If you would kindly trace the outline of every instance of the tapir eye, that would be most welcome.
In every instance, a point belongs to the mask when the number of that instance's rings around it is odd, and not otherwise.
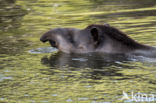
[[[57,45],[55,41],[51,40],[49,41],[50,43],[53,47],[57,47]]]
[[[51,41],[51,42],[54,46],[56,43],[55,41]]]

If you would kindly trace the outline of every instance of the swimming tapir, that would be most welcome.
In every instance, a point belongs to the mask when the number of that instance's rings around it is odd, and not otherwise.
[[[42,35],[40,39],[43,42],[49,41],[52,47],[56,47],[57,48],[61,51],[67,53],[80,53],[99,52],[113,54],[132,54],[141,55],[145,56],[156,57],[156,48],[151,46],[144,45],[139,43],[127,36],[127,35],[116,28],[111,26],[108,24],[101,25],[96,24],[90,25],[83,29],[69,28],[56,28],[51,30]]]

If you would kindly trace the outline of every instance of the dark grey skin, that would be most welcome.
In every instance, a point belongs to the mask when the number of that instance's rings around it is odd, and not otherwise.
[[[156,57],[156,48],[154,47],[149,46],[141,44],[128,37],[128,36],[119,30],[107,24],[103,24],[105,25],[90,25],[84,29],[66,28],[59,28],[53,29],[45,33],[40,39],[42,42],[46,42],[49,41],[52,47],[55,47],[61,51],[67,53],[80,53],[99,52],[113,54],[130,54],[141,55],[151,57]]]

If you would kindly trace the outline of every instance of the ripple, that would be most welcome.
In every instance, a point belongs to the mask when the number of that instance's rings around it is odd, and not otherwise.
[[[77,61],[84,62],[88,60],[89,59],[81,58],[72,58],[73,61]]]
[[[32,54],[37,54],[48,53],[57,52],[58,50],[58,49],[51,47],[42,47],[44,48],[40,48],[29,50],[28,52]]]
[[[10,77],[5,77],[4,75],[0,74],[0,82],[4,80],[12,80],[14,78]]]

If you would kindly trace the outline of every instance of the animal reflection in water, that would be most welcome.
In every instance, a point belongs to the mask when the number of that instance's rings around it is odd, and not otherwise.
[[[117,72],[123,68],[133,68],[133,66],[123,65],[123,63],[125,63],[129,61],[125,55],[117,55],[103,54],[102,56],[100,52],[100,54],[96,53],[82,54],[68,54],[60,52],[59,52],[54,55],[51,55],[51,57],[46,57],[46,56],[41,59],[42,64],[49,66],[52,69],[58,69],[63,70],[64,68],[68,68],[69,71],[73,69],[74,68],[76,68],[76,70],[84,69],[86,68],[90,68],[92,72],[90,73],[95,74],[99,74],[105,76],[122,76],[122,74]],[[113,67],[114,65],[114,69]]]

